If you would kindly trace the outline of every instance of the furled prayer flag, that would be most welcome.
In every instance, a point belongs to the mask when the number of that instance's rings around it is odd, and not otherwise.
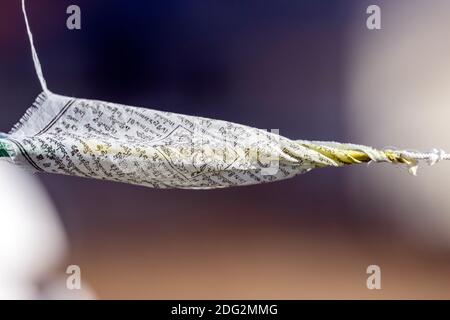
[[[48,90],[35,49],[25,10],[24,0],[21,1],[35,66],[43,91],[20,121],[9,133],[0,136],[0,157],[36,172],[46,172],[110,180],[158,188],[180,188],[205,189],[247,185],[286,179],[316,168],[370,162],[386,162],[406,164],[412,173],[416,171],[418,160],[425,160],[432,164],[440,160],[450,159],[449,155],[439,149],[424,153],[396,150],[378,150],[360,145],[298,140],[292,140],[267,131],[229,122],[93,100],[73,98],[55,94]]]

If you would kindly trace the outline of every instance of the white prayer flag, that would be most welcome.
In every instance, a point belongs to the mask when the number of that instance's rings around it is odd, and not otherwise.
[[[328,142],[292,140],[267,131],[229,122],[93,100],[73,98],[55,94],[48,90],[35,49],[25,10],[24,0],[22,6],[32,51],[33,60],[43,91],[37,98],[33,105],[9,134],[0,136],[0,157],[37,172],[47,172],[117,181],[159,188],[179,188],[206,189],[255,184],[289,178],[316,168],[368,162],[381,162],[402,163],[407,165],[414,174],[419,160],[425,160],[432,164],[443,159],[450,159],[449,155],[439,149],[426,153],[395,150],[377,150],[366,146]]]

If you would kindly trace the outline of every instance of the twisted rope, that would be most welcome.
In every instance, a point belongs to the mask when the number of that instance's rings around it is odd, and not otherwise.
[[[428,152],[421,152],[405,150],[384,149],[380,150],[361,145],[349,144],[343,144],[334,142],[308,141],[299,141],[303,146],[316,151],[335,162],[337,166],[338,166],[362,163],[379,162],[388,162],[396,164],[404,164],[408,166],[410,173],[415,175],[420,161],[426,161],[429,165],[433,165],[442,160],[450,160],[450,154],[440,149],[433,149]]]

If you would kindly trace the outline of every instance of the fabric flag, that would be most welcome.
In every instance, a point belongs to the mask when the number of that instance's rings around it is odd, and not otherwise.
[[[420,159],[433,164],[439,160],[450,159],[449,155],[441,150],[433,150],[427,153],[390,149],[380,150],[360,145],[298,140],[291,140],[275,133],[230,122],[99,101],[74,98],[55,94],[48,90],[34,46],[23,0],[22,5],[34,63],[43,91],[21,119],[9,133],[0,135],[0,157],[35,172],[47,172],[117,181],[158,188],[177,188],[206,189],[246,185],[275,181],[292,177],[315,168],[372,162],[387,162],[407,165],[414,175]]]

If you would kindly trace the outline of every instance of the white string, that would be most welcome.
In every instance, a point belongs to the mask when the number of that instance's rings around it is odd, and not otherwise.
[[[409,172],[414,175],[417,175],[417,172],[419,165],[418,161],[425,161],[431,166],[442,160],[450,160],[450,154],[447,154],[444,150],[440,149],[433,149],[429,152],[425,152],[407,151],[399,151],[399,154],[407,158],[414,160],[414,162],[409,165]]]
[[[416,160],[425,160],[431,165],[433,165],[442,160],[450,160],[450,154],[445,153],[445,151],[441,149],[433,149],[429,152],[423,153],[411,151],[404,151],[400,152],[405,156]]]
[[[49,92],[49,91],[46,84],[45,78],[44,78],[40,62],[34,45],[33,38],[29,24],[25,7],[25,0],[22,0],[22,9],[24,16],[26,26],[29,39],[32,53],[32,56],[36,73],[38,77],[43,91],[45,92]]]

